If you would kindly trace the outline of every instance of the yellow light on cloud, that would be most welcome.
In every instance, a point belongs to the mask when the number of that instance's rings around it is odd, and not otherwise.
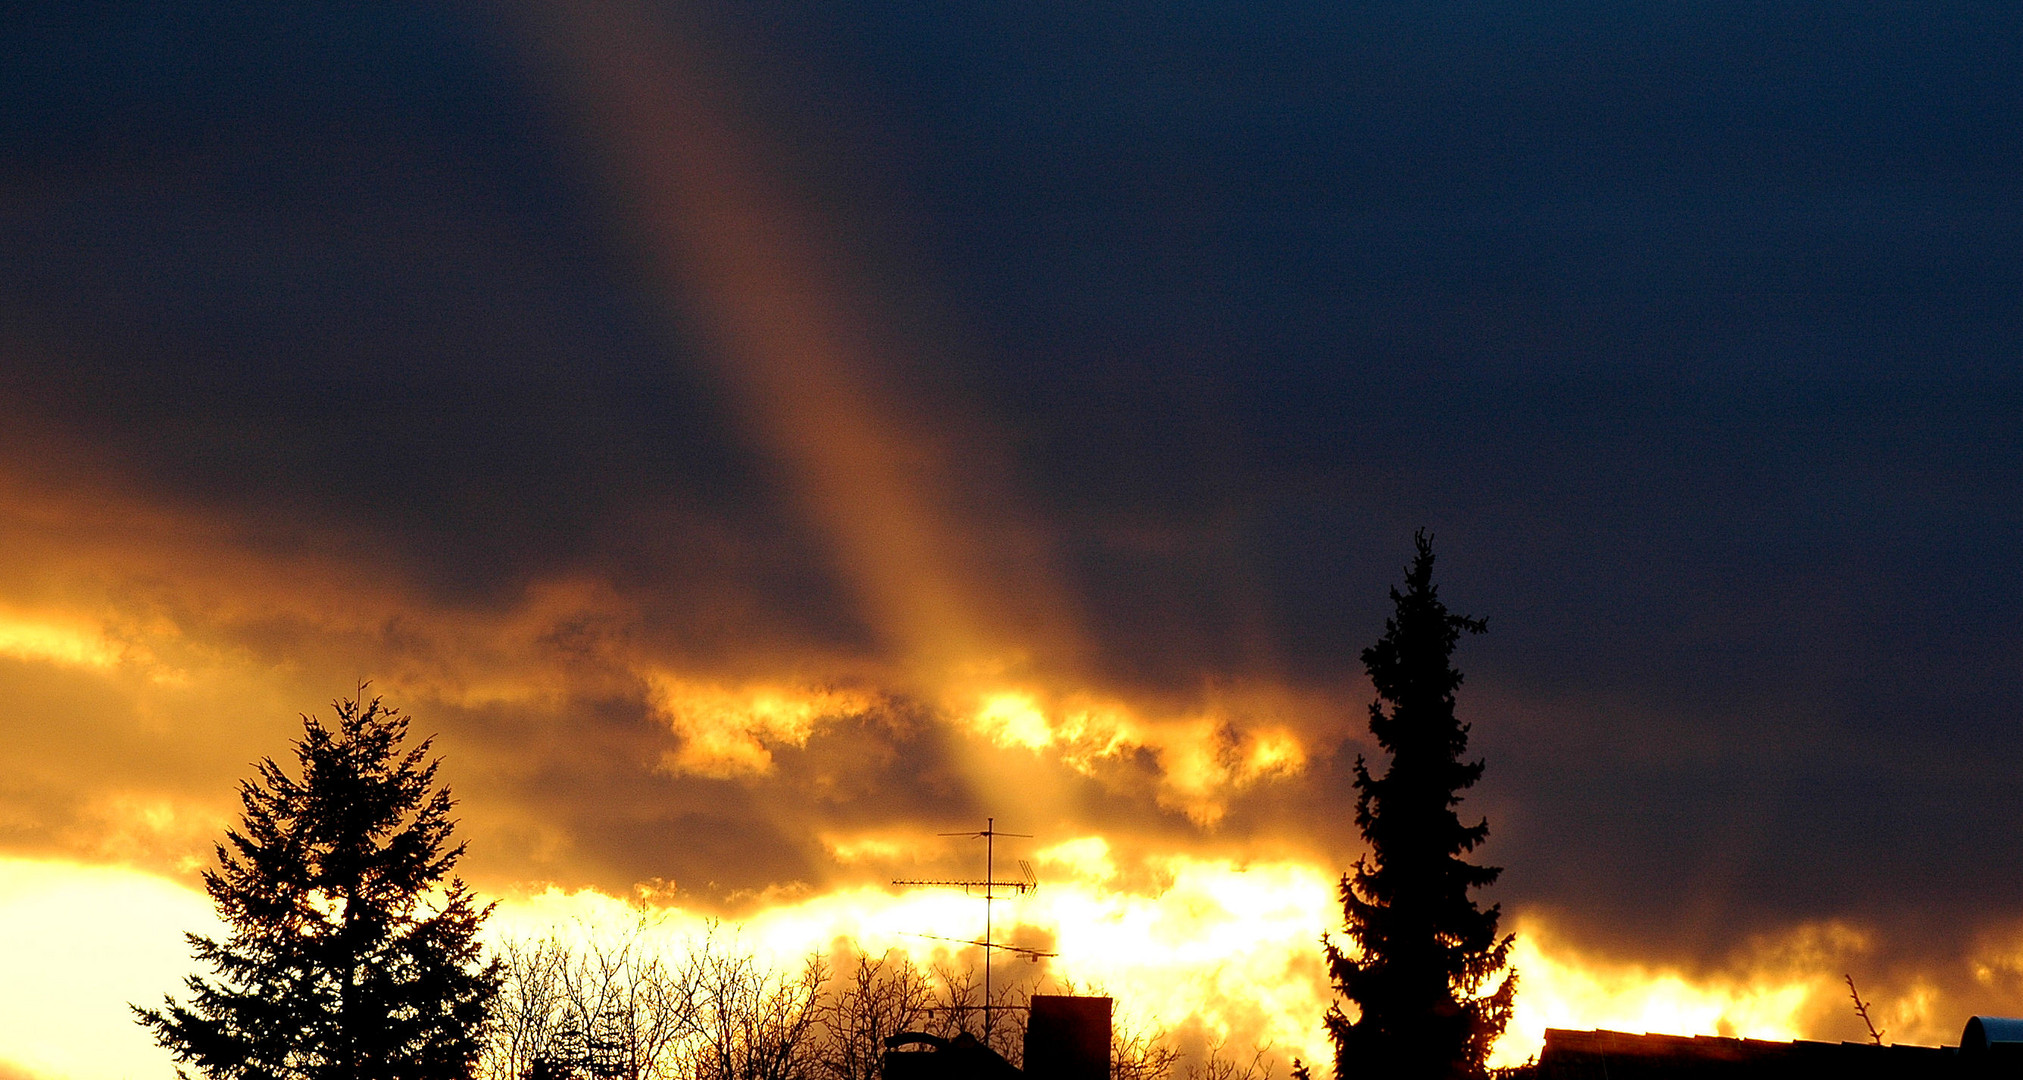
[[[119,663],[123,657],[123,650],[108,640],[101,628],[80,621],[0,612],[0,654],[20,659],[94,668],[107,668]]]
[[[1754,952],[1724,970],[1698,974],[1582,953],[1558,941],[1541,917],[1520,917],[1511,961],[1521,976],[1512,1022],[1491,1064],[1517,1064],[1541,1049],[1546,1027],[1689,1035],[1715,1035],[1785,1041],[1806,1037],[1805,1019],[1818,1000],[1845,994],[1840,982],[1844,959],[1867,947],[1862,934],[1834,923],[1800,926],[1781,936],[1759,941]]]
[[[0,980],[0,1070],[10,1065],[32,1076],[84,1080],[167,1074],[168,1057],[134,1021],[127,1004],[156,1005],[164,993],[180,990],[180,979],[192,969],[184,932],[222,933],[207,897],[201,891],[133,870],[0,857],[0,956],[6,956],[7,977]]]
[[[1088,835],[1035,850],[1042,885],[1036,894],[998,905],[995,938],[1058,953],[1041,967],[999,957],[1001,979],[1100,990],[1116,997],[1123,1017],[1242,1052],[1268,1043],[1280,1064],[1297,1055],[1326,1074],[1332,1055],[1319,1020],[1332,1000],[1316,939],[1339,922],[1334,869],[1299,861],[1239,861],[1178,855],[1142,860],[1150,873],[1121,874],[1108,840]],[[8,979],[0,981],[0,1070],[68,1080],[165,1075],[169,1059],[132,1020],[126,1003],[154,1004],[192,969],[183,933],[222,934],[207,898],[195,888],[136,871],[52,861],[0,859],[0,955],[8,956]],[[1798,926],[1721,971],[1693,973],[1580,950],[1558,940],[1546,919],[1534,913],[1519,915],[1512,961],[1521,976],[1514,1018],[1490,1063],[1514,1065],[1539,1051],[1546,1027],[1731,1035],[1780,1040],[1807,1037],[1806,1018],[1840,993],[1841,961],[1866,947],[1861,935],[1835,924]],[[982,934],[982,904],[958,891],[864,886],[773,896],[739,925],[725,926],[658,893],[627,900],[592,890],[549,887],[501,899],[486,928],[488,941],[632,933],[644,917],[649,941],[675,955],[706,936],[777,966],[792,968],[811,953],[860,947],[876,956],[897,948],[924,966],[975,964],[978,950],[960,943]],[[1935,991],[1923,984],[1903,1007],[1941,1015]]]
[[[1182,811],[1199,824],[1212,825],[1224,816],[1230,795],[1265,779],[1298,774],[1307,764],[1304,748],[1291,730],[1277,723],[1240,727],[1213,708],[1171,716],[1149,716],[1124,704],[1085,693],[1069,693],[1052,702],[1039,690],[994,688],[978,693],[966,705],[960,693],[952,693],[948,711],[967,720],[969,729],[1000,747],[1055,753],[1062,763],[1087,776],[1100,776],[1103,765],[1139,749],[1150,750],[1162,770],[1158,798],[1162,806]]]
[[[1001,746],[1020,746],[1034,750],[1045,749],[1054,743],[1054,731],[1032,695],[1014,692],[998,692],[986,696],[974,716],[974,727]]]
[[[810,689],[761,684],[728,687],[720,684],[686,679],[663,672],[645,673],[653,708],[682,740],[680,747],[664,755],[662,765],[670,772],[720,778],[769,772],[773,763],[770,746],[804,746],[821,721],[863,714],[874,704],[870,695],[846,690]]]
[[[999,955],[999,978],[1029,981],[1039,976],[1113,994],[1129,1018],[1173,1030],[1190,1027],[1230,1041],[1232,1048],[1269,1044],[1279,1056],[1321,1060],[1325,1053],[1319,1019],[1329,1000],[1317,944],[1319,930],[1337,918],[1333,872],[1297,862],[1250,863],[1177,856],[1157,860],[1147,884],[1134,889],[1115,889],[1116,868],[1106,841],[1092,835],[1035,852],[1043,883],[1036,894],[997,904],[995,940],[1042,947],[1059,955],[1042,968]],[[923,966],[979,963],[978,950],[960,943],[983,935],[982,902],[957,890],[867,887],[836,890],[774,903],[751,915],[734,932],[738,944],[776,965],[788,965],[842,942],[878,955],[897,948]],[[708,932],[707,919],[678,907],[643,909],[594,891],[547,890],[500,904],[491,929],[499,938],[538,936],[558,926],[564,934],[628,932],[645,912],[653,922],[653,934],[668,948],[680,948]]]

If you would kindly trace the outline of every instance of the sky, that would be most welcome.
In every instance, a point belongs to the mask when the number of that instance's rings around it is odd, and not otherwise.
[[[368,685],[430,734],[458,800],[466,879],[500,903],[497,934],[647,909],[684,928],[719,917],[782,956],[848,942],[933,956],[933,938],[979,934],[979,905],[888,883],[981,871],[971,831],[994,819],[1043,883],[997,925],[1054,957],[1031,975],[1103,985],[1138,1023],[1325,1059],[1319,934],[1340,922],[1334,881],[1360,852],[1350,766],[1372,753],[1360,651],[1377,638],[1419,527],[1435,535],[1442,598],[1490,627],[1460,646],[1460,710],[1487,770],[1461,809],[1486,820],[1521,988],[1499,1061],[1523,1060],[1547,1026],[1864,1039],[1841,977],[1853,976],[1893,1042],[1952,1043],[1969,1014],[2023,1014],[2023,683],[2023,142],[2023,10],[1997,3],[881,3],[861,0],[12,6],[0,24],[0,581],[0,1078],[169,1076],[125,1008],[172,990],[210,913],[197,883],[256,759],[287,756],[301,719]]]

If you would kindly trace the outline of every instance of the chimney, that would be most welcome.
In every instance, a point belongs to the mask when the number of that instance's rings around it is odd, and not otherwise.
[[[1024,1048],[1024,1071],[1029,1080],[1109,1080],[1112,1024],[1112,998],[1053,995],[1033,995],[1030,1000],[1030,1010]]]

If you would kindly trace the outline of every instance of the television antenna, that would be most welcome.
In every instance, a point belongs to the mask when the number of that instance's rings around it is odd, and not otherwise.
[[[1006,951],[1021,955],[1035,962],[1042,957],[1053,957],[1055,953],[994,942],[992,937],[995,900],[1029,895],[1037,890],[1038,883],[1030,863],[1019,859],[1020,876],[1018,880],[998,880],[995,875],[994,858],[994,842],[997,837],[1031,838],[1030,834],[1016,834],[995,830],[993,817],[987,819],[986,829],[976,832],[953,832],[936,834],[941,836],[983,839],[987,848],[985,874],[982,880],[894,880],[893,885],[906,886],[962,888],[966,896],[980,896],[985,902],[986,918],[985,933],[981,940],[940,937],[936,935],[912,935],[982,947],[985,959],[985,983],[982,1007],[984,1033],[986,1041],[992,1028],[991,1018],[994,1005],[992,997],[992,955],[994,951]]]

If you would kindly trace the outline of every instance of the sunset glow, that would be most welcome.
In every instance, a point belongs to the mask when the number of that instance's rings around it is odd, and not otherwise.
[[[999,855],[1032,861],[1043,884],[1036,894],[1000,905],[998,938],[1059,954],[1041,965],[1001,959],[1005,977],[1038,987],[1098,987],[1118,997],[1130,1022],[1164,1030],[1188,1048],[1271,1046],[1278,1059],[1330,1060],[1317,1020],[1330,1003],[1317,941],[1338,926],[1337,865],[1282,854],[1214,854],[1185,847],[1100,831],[1022,841]],[[169,992],[188,963],[179,935],[215,926],[193,878],[228,819],[237,723],[229,711],[183,733],[220,750],[205,791],[128,781],[77,800],[67,820],[41,826],[51,842],[110,862],[95,866],[33,858],[7,861],[2,924],[15,928],[19,1000],[9,1000],[6,1061],[35,1075],[106,1078],[159,1068],[164,1059],[132,1026],[122,1004]],[[666,949],[681,950],[720,919],[739,942],[777,965],[842,948],[904,952],[924,964],[975,965],[976,950],[938,940],[981,934],[981,904],[955,890],[894,889],[884,879],[921,873],[975,874],[973,842],[898,825],[822,834],[822,849],[838,871],[834,882],[784,882],[731,903],[689,897],[681,881],[644,881],[628,893],[577,883],[510,885],[483,838],[548,835],[528,850],[563,866],[573,845],[566,835],[488,804],[482,788],[464,798],[478,875],[502,901],[489,930],[494,941],[629,925],[645,913]],[[1688,971],[1578,946],[1543,912],[1516,912],[1520,990],[1516,1016],[1493,1061],[1510,1065],[1536,1054],[1547,1026],[1794,1039],[1840,1009],[1840,974],[1873,949],[1867,933],[1839,923],[1796,927],[1708,970]],[[1315,731],[1316,716],[1248,707],[1147,720],[1122,697],[1030,688],[977,691],[973,674],[944,690],[946,738],[973,740],[968,758],[982,783],[1021,760],[1117,790],[1124,759],[1157,767],[1151,800],[1210,826],[1230,799],[1298,780],[1309,758],[1295,730]],[[84,618],[59,612],[16,623],[9,662],[17,679],[44,673],[129,703],[96,723],[126,723],[137,731],[234,686],[249,703],[284,696],[297,677],[285,666],[259,666],[226,642],[231,623],[168,618],[170,607],[99,615],[123,627],[118,651]],[[682,677],[624,650],[605,653],[671,742],[639,742],[640,764],[719,782],[760,779],[776,769],[775,752],[800,749],[887,706],[846,670],[825,683]],[[540,587],[519,606],[478,621],[448,612],[406,614],[407,633],[452,635],[472,644],[402,670],[374,688],[439,709],[555,700],[539,681],[543,639],[568,622],[630,618],[612,590]],[[1958,1010],[1928,974],[1877,988],[1894,1038],[1944,1042]],[[1974,969],[1987,986],[2017,969],[2009,939],[1992,932]],[[201,660],[165,684],[152,657],[176,652]],[[352,638],[355,623],[304,614],[332,642]],[[257,605],[280,610],[297,601],[270,592]],[[263,716],[254,731],[288,734]],[[236,755],[278,750],[271,741]]]
[[[354,696],[399,709],[455,799],[456,874],[491,904],[487,945],[632,936],[675,957],[705,941],[777,967],[895,954],[956,980],[991,960],[993,986],[1112,994],[1123,1026],[1182,1054],[1169,1080],[1198,1080],[1211,1052],[1333,1072],[1325,943],[1344,944],[1343,875],[1373,852],[1369,778],[1418,750],[1417,838],[1501,873],[1468,895],[1513,935],[1514,1013],[1488,1064],[1527,1062],[1553,1028],[1867,1042],[1950,1044],[1970,1015],[2023,1016],[2023,724],[2023,386],[2013,354],[2023,335],[2023,73],[2007,8],[1943,3],[1836,11],[1534,5],[753,5],[654,0],[530,0],[504,5],[130,5],[78,15],[32,0],[0,92],[0,1080],[164,1080],[175,1064],[134,1019],[193,973],[186,935],[222,929],[202,882],[264,761],[291,770],[304,719]],[[1406,559],[1425,567],[1420,612],[1451,604],[1452,662],[1388,667]],[[1379,743],[1401,679],[1443,734]]]
[[[1032,898],[1002,904],[999,937],[1059,953],[1043,965],[1001,957],[999,977],[1038,989],[1097,988],[1116,997],[1129,1023],[1164,1029],[1191,1050],[1270,1047],[1282,1065],[1293,1056],[1324,1065],[1332,1059],[1317,1019],[1330,1003],[1314,931],[1339,919],[1329,869],[1293,862],[1234,862],[1178,856],[1159,859],[1137,883],[1124,881],[1102,838],[1085,836],[1032,852],[1044,885]],[[0,864],[0,926],[13,927],[5,943],[22,973],[4,999],[6,1063],[38,1075],[104,1078],[152,1073],[166,1061],[131,1023],[123,1003],[153,1001],[189,968],[182,932],[219,933],[207,899],[189,885],[142,873],[15,858]],[[1798,927],[1729,970],[1695,975],[1567,947],[1543,917],[1520,912],[1513,963],[1523,983],[1517,1016],[1492,1061],[1512,1065],[1538,1053],[1546,1026],[1786,1039],[1806,1037],[1817,1009],[1840,1009],[1844,987],[1830,969],[1859,958],[1867,943],[1852,928]],[[955,892],[865,887],[774,899],[751,917],[711,929],[719,917],[649,893],[629,897],[552,887],[501,897],[486,936],[493,941],[626,934],[644,918],[656,945],[675,957],[710,933],[783,969],[812,954],[899,951],[925,966],[978,964],[978,951],[933,939],[980,934],[980,904]],[[1927,985],[1882,1015],[1903,1042],[1936,1044],[1956,1035]]]

